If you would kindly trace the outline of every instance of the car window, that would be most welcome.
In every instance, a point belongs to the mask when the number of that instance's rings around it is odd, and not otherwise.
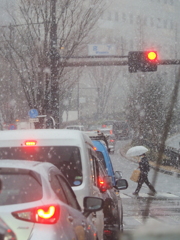
[[[89,150],[89,157],[90,161],[91,173],[92,179],[95,186],[98,186],[98,173],[97,160],[93,154],[92,155],[91,150]]]
[[[65,179],[59,175],[57,175],[57,178],[59,182],[62,187],[63,191],[66,196],[67,202],[70,206],[78,210],[82,210],[81,209],[76,199],[76,196],[71,188],[67,183]]]
[[[5,205],[20,204],[29,202],[33,202],[41,199],[43,194],[42,187],[38,180],[31,175],[30,174],[20,173],[11,172],[11,174],[8,170],[7,172],[3,171],[3,174],[0,170],[0,179],[2,183],[2,189],[0,193],[0,205]]]
[[[97,156],[102,163],[105,168],[106,168],[106,165],[103,153],[99,151],[96,151]]]
[[[50,184],[54,192],[60,201],[64,202],[64,203],[68,204],[68,201],[62,187],[62,185],[61,185],[57,175],[53,172],[55,171],[51,171],[50,174]]]
[[[60,169],[67,178],[72,187],[73,186],[74,186],[82,184],[83,179],[82,172],[82,168],[80,151],[78,147],[72,146],[47,146],[43,147],[37,146],[39,147],[10,147],[0,148],[0,159],[11,159],[32,160],[39,161],[43,162],[44,161],[52,163]]]

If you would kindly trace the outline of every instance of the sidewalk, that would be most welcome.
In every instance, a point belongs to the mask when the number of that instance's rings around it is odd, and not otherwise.
[[[158,168],[156,167],[156,163],[151,161],[149,163],[151,168],[155,169],[156,170],[165,174],[166,174],[174,176],[178,178],[180,178],[180,170],[174,168],[169,166],[161,166]],[[138,164],[136,157],[132,158],[134,157],[127,157],[126,154],[127,151],[130,147],[130,145],[128,144],[124,146],[120,149],[120,154],[125,158]]]

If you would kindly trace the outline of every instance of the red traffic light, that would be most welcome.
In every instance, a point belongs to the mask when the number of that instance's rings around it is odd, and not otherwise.
[[[156,61],[157,59],[157,52],[155,51],[149,51],[144,53],[146,53],[146,55],[147,59],[151,61]]]
[[[129,51],[128,58],[129,72],[131,73],[139,71],[144,72],[148,72],[157,71],[158,60],[157,57],[157,51],[131,51],[130,53]]]

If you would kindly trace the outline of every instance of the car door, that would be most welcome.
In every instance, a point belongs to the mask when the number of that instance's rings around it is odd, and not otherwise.
[[[93,229],[95,227],[92,227],[90,222],[88,222],[87,218],[82,214],[81,209],[77,200],[76,201],[76,196],[68,183],[65,178],[64,178],[60,175],[58,175],[58,178],[61,183],[63,189],[66,194],[67,201],[70,207],[72,207],[71,217],[73,221],[74,229],[78,239],[80,240],[84,239],[88,239],[90,240],[94,239],[94,238],[96,234]]]
[[[78,239],[77,236],[75,229],[77,226],[77,222],[75,219],[75,214],[73,213],[73,209],[68,204],[68,202],[66,194],[64,191],[60,180],[59,180],[57,172],[55,172],[51,170],[50,173],[50,182],[52,189],[56,195],[57,198],[61,201],[60,204],[60,214],[59,225],[63,226],[62,227],[69,239]],[[57,230],[61,237],[62,236],[64,235],[60,232],[60,229],[57,229]]]
[[[86,239],[93,239],[91,234],[90,231],[88,233],[88,229],[89,227],[87,221],[87,220],[84,216],[81,211],[81,209],[76,199],[76,197],[68,182],[66,180],[62,175],[54,172],[53,174],[54,182],[56,181],[56,189],[54,189],[56,194],[61,201],[68,205],[67,209],[68,213],[66,220],[69,226],[69,231],[73,230],[75,237],[75,239],[81,240]]]
[[[93,177],[93,195],[94,197],[98,197],[103,198],[102,194],[98,186],[98,163],[97,165],[98,160],[96,156],[95,155],[91,150],[89,150],[89,154],[91,167],[91,173]],[[93,214],[93,218],[92,219],[95,225],[98,229],[99,235],[99,239],[103,239],[104,220],[104,215],[102,210]]]

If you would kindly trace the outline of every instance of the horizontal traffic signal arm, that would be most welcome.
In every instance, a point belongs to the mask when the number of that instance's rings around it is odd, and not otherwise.
[[[159,65],[179,65],[180,64],[180,60],[160,60],[156,63]]]
[[[60,57],[58,63],[58,67],[73,67],[90,66],[88,67],[97,66],[127,66],[129,65],[128,56],[117,56],[111,55],[113,56],[82,56],[64,57]],[[180,64],[180,60],[176,59],[178,60],[172,59],[174,60],[168,59],[164,59],[166,60],[157,60],[157,65],[178,65]],[[128,60],[122,60],[122,58],[126,58]],[[81,59],[86,59],[85,61]]]
[[[74,67],[89,66],[89,67],[94,66],[124,66],[128,65],[128,61],[114,61],[110,60],[112,61],[84,61],[68,62],[70,61],[65,62],[61,62],[57,65],[60,67],[60,66],[65,67]]]

